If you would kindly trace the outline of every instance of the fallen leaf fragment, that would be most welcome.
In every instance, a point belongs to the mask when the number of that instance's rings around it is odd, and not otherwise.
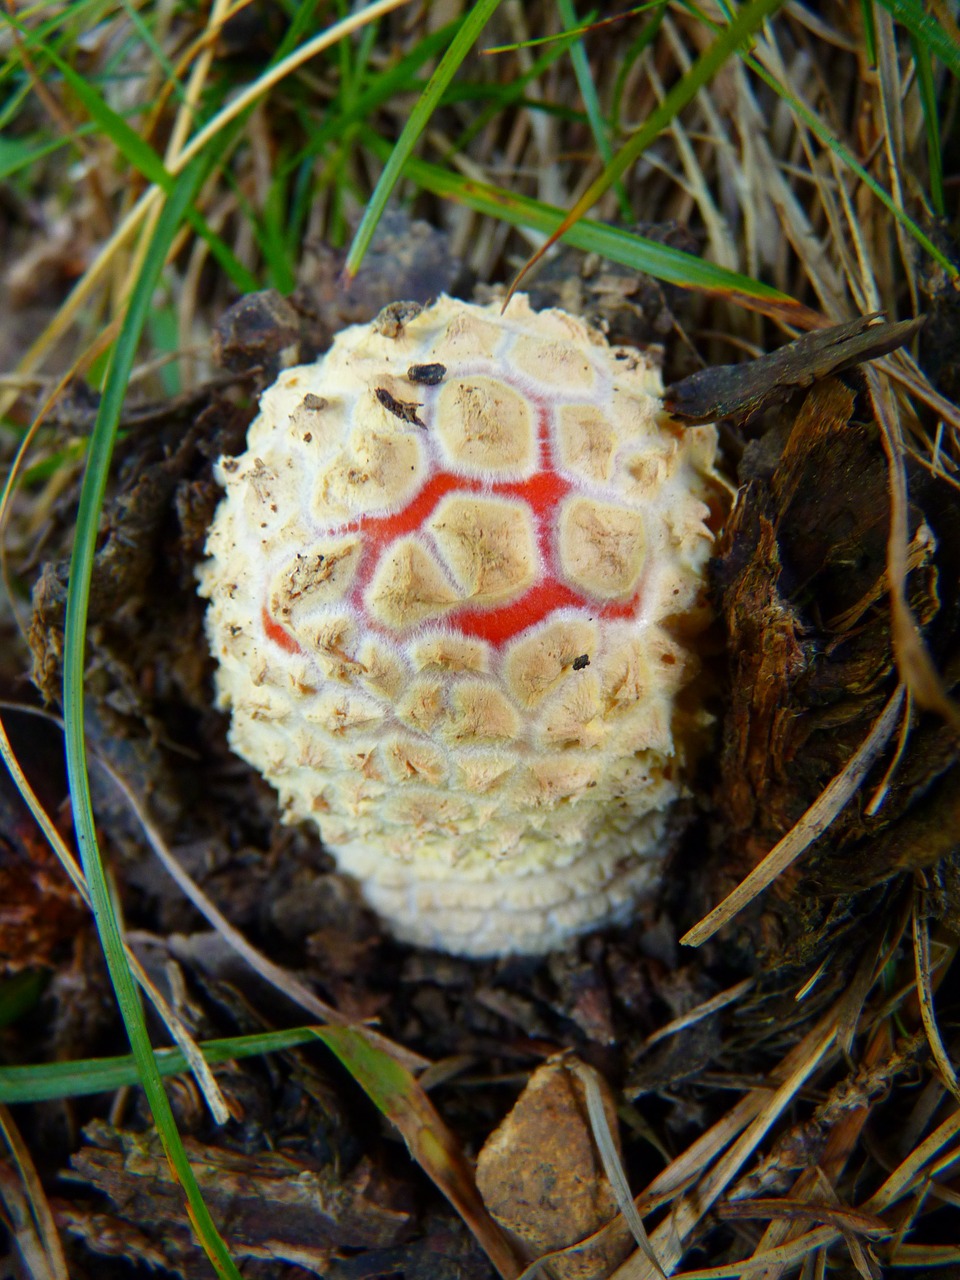
[[[550,1061],[535,1071],[512,1111],[487,1141],[478,1158],[477,1183],[491,1217],[522,1241],[532,1258],[585,1241],[583,1248],[550,1259],[550,1271],[562,1280],[596,1280],[609,1274],[627,1255],[632,1242],[628,1228],[604,1234],[599,1242],[586,1241],[617,1214],[617,1202],[592,1133],[584,1084],[560,1061]],[[613,1091],[602,1082],[603,1102],[610,1131],[616,1136],[617,1122]]]

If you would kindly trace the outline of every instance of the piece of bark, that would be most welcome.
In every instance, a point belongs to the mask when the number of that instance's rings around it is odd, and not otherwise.
[[[879,432],[874,422],[861,420],[856,392],[832,377],[816,384],[796,407],[791,403],[765,437],[748,445],[741,464],[741,492],[719,543],[715,577],[719,610],[727,632],[728,692],[715,796],[716,851],[706,876],[701,858],[695,879],[695,921],[725,896],[787,833],[860,747],[898,682],[890,635],[886,547],[889,530],[888,469]],[[726,933],[762,971],[758,1001],[779,985],[785,992],[782,1018],[765,1005],[759,1013],[763,1026],[785,1025],[798,1014],[793,994],[826,955],[831,959],[811,1002],[832,999],[882,931],[901,873],[934,867],[957,850],[957,751],[948,727],[934,717],[919,718],[898,757],[896,734],[857,795],[790,868],[740,914]],[[910,490],[907,594],[914,614],[949,686],[960,676],[958,645],[960,517],[951,484],[925,470],[908,466]],[[874,813],[867,806],[895,759],[882,804]],[[951,909],[947,894],[937,913],[946,917]]]
[[[773,352],[746,363],[705,368],[664,389],[663,404],[670,414],[688,427],[725,419],[740,423],[746,422],[764,408],[813,383],[889,353],[909,341],[923,325],[923,317],[891,324],[879,319],[880,313],[873,313],[847,323],[806,334]]]
[[[185,1146],[203,1195],[216,1221],[223,1224],[228,1247],[236,1258],[264,1258],[303,1265],[321,1275],[330,1258],[344,1249],[381,1249],[398,1243],[409,1232],[410,1214],[397,1205],[398,1187],[379,1178],[365,1158],[347,1175],[333,1165],[323,1166],[276,1152],[247,1153],[202,1144],[188,1137]],[[71,1160],[71,1181],[89,1184],[109,1198],[111,1214],[86,1213],[74,1204],[56,1207],[62,1227],[86,1240],[89,1247],[113,1256],[139,1256],[144,1239],[167,1268],[182,1276],[207,1275],[209,1267],[191,1229],[182,1192],[155,1134],[123,1132],[97,1120],[85,1128],[86,1144]]]

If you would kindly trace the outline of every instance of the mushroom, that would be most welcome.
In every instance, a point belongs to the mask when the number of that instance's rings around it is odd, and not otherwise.
[[[395,303],[369,324],[345,329],[317,364],[286,369],[265,393],[242,457],[220,459],[217,476],[226,492],[211,527],[200,575],[220,707],[231,712],[230,745],[277,789],[285,822],[315,822],[326,846],[398,937],[413,943],[473,956],[544,952],[604,923],[623,920],[656,886],[677,825],[674,814],[709,719],[688,688],[697,673],[696,639],[709,620],[704,576],[713,547],[708,504],[717,491],[714,428],[682,429],[663,412],[658,368],[643,351],[611,347],[600,333],[560,309],[535,313],[523,295],[506,307],[473,305],[444,296],[428,307]]]

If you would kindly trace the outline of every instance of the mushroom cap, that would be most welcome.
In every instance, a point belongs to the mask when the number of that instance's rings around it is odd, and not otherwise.
[[[697,674],[696,637],[709,620],[704,575],[713,546],[708,503],[716,492],[714,428],[682,429],[661,410],[659,370],[641,351],[614,348],[583,321],[556,309],[535,314],[522,294],[504,311],[444,297],[424,309],[397,303],[371,323],[345,329],[318,363],[285,370],[264,394],[242,457],[221,459],[217,476],[226,491],[211,528],[201,577],[219,706],[231,712],[230,745],[276,787],[285,820],[317,823],[325,844],[398,936],[416,943],[471,956],[545,951],[590,928],[622,918],[656,886],[675,824],[671,815],[708,720],[686,689]]]

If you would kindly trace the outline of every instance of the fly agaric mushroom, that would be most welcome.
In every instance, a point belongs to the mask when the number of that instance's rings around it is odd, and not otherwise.
[[[470,956],[544,952],[589,929],[622,918],[656,885],[675,824],[671,817],[708,719],[694,698],[681,696],[697,672],[694,639],[708,621],[704,575],[713,546],[706,503],[716,493],[714,428],[681,429],[661,409],[659,372],[642,352],[610,347],[600,333],[560,309],[535,313],[520,295],[505,310],[441,297],[434,305],[394,304],[369,324],[347,328],[317,364],[287,369],[264,395],[243,456],[221,459],[217,477],[226,490],[209,535],[201,578],[220,706],[231,711],[230,745],[278,790],[285,821],[313,820],[341,869],[357,879],[368,902],[404,940]]]

